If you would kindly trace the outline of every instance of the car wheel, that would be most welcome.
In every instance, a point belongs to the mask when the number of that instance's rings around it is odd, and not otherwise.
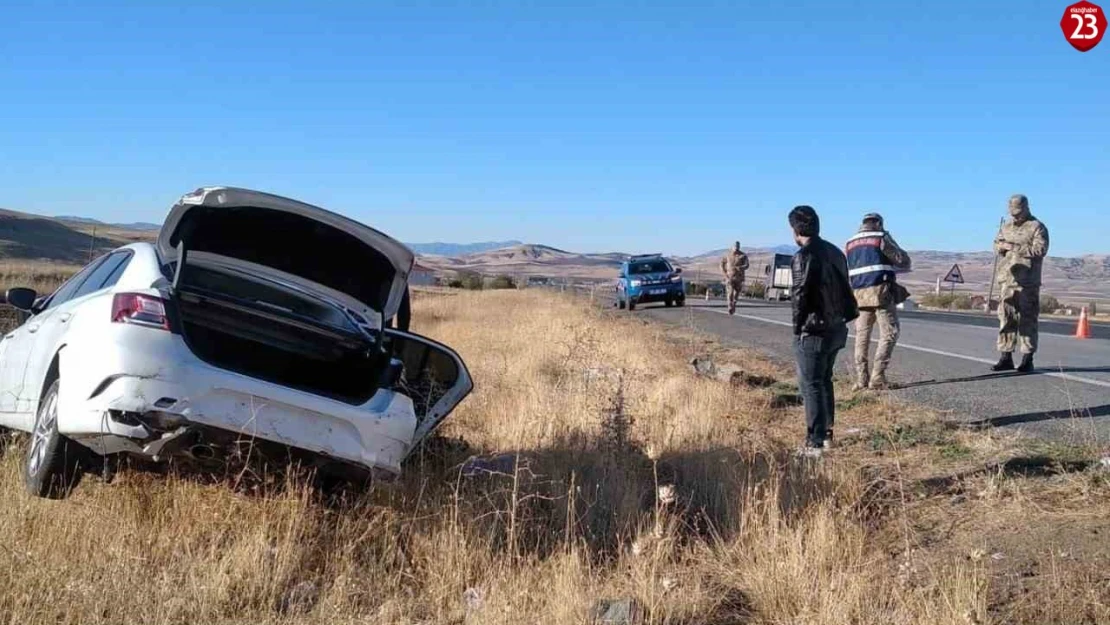
[[[634,300],[630,299],[629,299],[627,303],[627,310],[631,311],[635,311],[636,304]]]
[[[674,301],[670,299],[667,299],[663,302],[665,303],[665,307],[671,307],[674,305]]]
[[[684,297],[676,300],[676,305],[679,307],[683,307],[685,304],[685,299]]]
[[[78,445],[59,434],[57,421],[59,381],[55,380],[51,385],[41,401],[29,444],[24,468],[25,486],[30,494],[40,497],[58,499],[66,497],[78,481],[81,471],[81,451]]]
[[[624,300],[622,299],[618,301],[618,307],[620,310],[624,310],[626,308],[626,304]]]

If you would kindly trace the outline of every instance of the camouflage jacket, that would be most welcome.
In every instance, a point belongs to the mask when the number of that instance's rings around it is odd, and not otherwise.
[[[1000,255],[996,277],[999,284],[1003,286],[1036,288],[1041,285],[1043,260],[1049,250],[1049,235],[1046,227],[1030,214],[1022,223],[1016,224],[1012,218],[1003,225],[995,242],[994,251]]]
[[[749,267],[749,261],[747,255],[742,252],[738,252],[731,250],[720,260],[720,268],[726,279],[733,280],[743,280],[746,271]]]
[[[891,281],[877,285],[853,290],[859,308],[873,308],[888,307],[897,304],[895,296],[895,282]],[[910,257],[895,241],[889,232],[883,231],[883,235],[880,250],[885,260],[898,271],[909,271],[913,265]],[[867,227],[861,225],[860,232],[869,231]]]

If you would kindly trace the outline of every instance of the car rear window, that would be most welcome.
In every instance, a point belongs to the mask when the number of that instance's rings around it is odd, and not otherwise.
[[[120,251],[110,255],[93,271],[72,296],[73,299],[80,297],[114,285],[113,278],[118,281],[119,276],[131,257],[131,251]]]
[[[73,298],[75,293],[92,273],[106,260],[107,256],[102,256],[92,262],[71,278],[64,284],[51,296],[44,309],[54,308],[63,304]]]

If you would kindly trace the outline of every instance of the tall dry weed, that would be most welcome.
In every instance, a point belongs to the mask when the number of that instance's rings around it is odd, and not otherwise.
[[[900,543],[858,512],[871,491],[860,471],[843,463],[798,461],[777,431],[793,431],[797,414],[769,415],[765,395],[693,377],[687,370],[688,348],[666,339],[666,330],[555,295],[506,291],[482,293],[417,293],[413,329],[456,347],[470,367],[477,386],[436,439],[416,455],[399,482],[340,497],[314,491],[298,478],[250,489],[216,481],[125,471],[110,485],[91,477],[65,502],[30,499],[21,491],[21,445],[10,445],[0,464],[0,622],[33,623],[586,623],[599,600],[631,598],[646,623],[896,623],[949,624],[986,623],[987,579],[982,570],[966,563],[935,571],[896,550]],[[465,476],[459,466],[471,454],[499,455],[493,469]]]

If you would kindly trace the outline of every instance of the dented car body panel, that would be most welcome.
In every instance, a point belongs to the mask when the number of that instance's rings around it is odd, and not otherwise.
[[[74,342],[60,352],[59,432],[101,453],[111,453],[105,434],[129,437],[138,448],[123,447],[133,453],[163,434],[141,420],[146,413],[156,411],[162,419],[173,414],[184,422],[214,427],[320,453],[358,464],[396,472],[413,444],[417,423],[411,398],[381,388],[366,404],[354,406],[216,368],[192,356],[181,337],[145,328],[112,328],[98,342]]]

